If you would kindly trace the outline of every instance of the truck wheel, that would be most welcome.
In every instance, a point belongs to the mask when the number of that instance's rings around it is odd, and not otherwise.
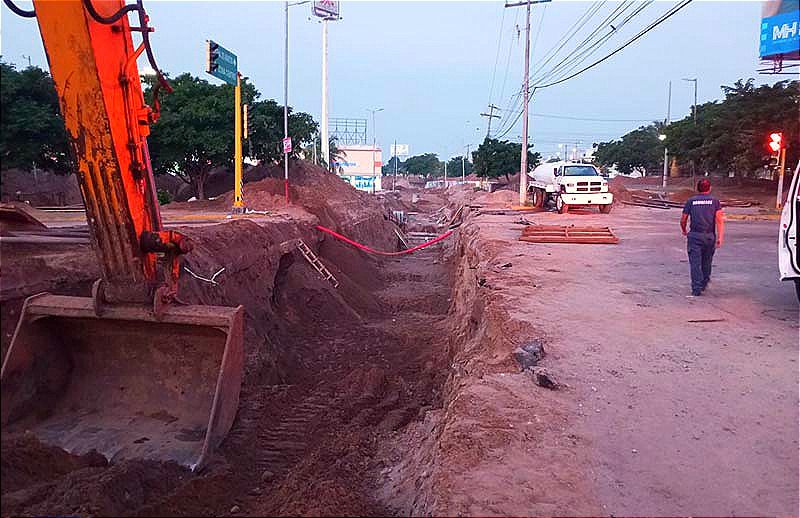
[[[605,204],[599,206],[599,209],[601,213],[606,214],[610,213],[612,209],[612,204]]]
[[[558,211],[559,214],[563,214],[568,213],[569,209],[569,205],[563,202],[563,198],[559,195],[556,200],[556,207]]]
[[[544,196],[542,191],[538,188],[534,188],[532,192],[532,203],[533,207],[538,208],[543,207],[544,203]]]
[[[796,289],[796,293],[798,301],[799,303],[800,301],[800,279],[794,279],[794,281]]]

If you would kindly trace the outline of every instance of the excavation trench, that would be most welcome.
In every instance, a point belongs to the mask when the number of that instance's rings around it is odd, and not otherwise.
[[[397,249],[397,238],[383,208],[362,199],[329,201],[290,217],[274,217],[269,221],[237,220],[218,225],[181,228],[196,244],[185,265],[195,272],[211,272],[226,267],[215,286],[184,275],[181,281],[181,295],[190,303],[245,306],[245,376],[237,418],[229,435],[204,471],[193,474],[173,464],[130,461],[109,464],[99,455],[74,456],[42,444],[29,434],[2,432],[2,514],[236,515],[315,514],[404,514],[424,510],[426,505],[408,500],[409,487],[420,497],[431,489],[424,485],[431,456],[408,450],[407,440],[443,411],[454,354],[452,286],[459,256],[458,236],[409,256],[373,257],[314,231],[314,224],[321,223],[378,249]],[[34,287],[87,296],[88,282],[78,275],[69,283],[69,271],[86,259],[86,247],[59,250],[59,260],[45,259],[54,270],[50,280]],[[308,244],[339,281],[338,289],[321,277],[295,248],[299,239]],[[4,282],[11,273],[24,276],[32,251],[4,249]],[[3,321],[12,321],[26,289],[21,283],[13,295],[3,299]],[[4,352],[9,338],[3,334]]]

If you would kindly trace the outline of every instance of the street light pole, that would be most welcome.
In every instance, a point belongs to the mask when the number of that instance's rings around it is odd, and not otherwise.
[[[668,170],[668,148],[665,142],[664,153],[664,161],[662,177],[662,188],[666,189],[667,184]],[[671,114],[671,81],[669,81],[668,86],[668,99],[667,114],[665,124],[665,128],[670,124]],[[660,140],[665,141],[666,139],[666,134],[661,134],[663,135],[659,135]]]
[[[376,175],[375,168],[375,162],[376,140],[376,121],[375,114],[378,112],[383,111],[383,108],[370,109],[366,109],[371,112],[372,116],[373,134],[372,159],[372,192],[375,192]]]
[[[322,24],[322,90],[321,123],[321,150],[322,158],[329,170],[332,170],[330,163],[330,153],[328,123],[328,20],[323,17]]]
[[[288,139],[288,79],[289,41],[289,3],[287,0],[284,7],[285,13],[285,29],[284,33],[285,37],[284,54],[284,139]],[[284,143],[284,170],[285,200],[288,206],[289,203],[288,163],[288,152]]]

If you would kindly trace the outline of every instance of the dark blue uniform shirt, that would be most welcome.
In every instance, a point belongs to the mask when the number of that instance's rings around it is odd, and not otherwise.
[[[699,194],[688,199],[682,212],[690,216],[690,232],[695,233],[710,233],[715,234],[715,216],[717,211],[721,209],[721,205],[718,199],[714,198],[709,194]]]

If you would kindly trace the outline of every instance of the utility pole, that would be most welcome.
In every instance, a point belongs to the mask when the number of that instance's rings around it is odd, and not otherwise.
[[[662,188],[666,189],[667,185],[668,169],[668,160],[669,162],[668,148],[665,141],[664,153],[664,160],[662,178]],[[671,116],[671,81],[669,81],[668,86],[668,99],[667,114],[665,122],[665,128],[670,124]],[[664,138],[660,140],[666,141],[665,140],[667,135],[663,134],[659,136],[659,139],[662,135]]]
[[[693,82],[694,88],[694,98],[692,111],[693,115],[693,123],[696,128],[697,122],[697,92],[698,78],[683,78],[683,80],[689,82]],[[695,161],[693,160],[691,161],[692,173],[692,180],[695,176]]]
[[[444,164],[444,175],[445,189],[447,186],[447,164],[448,160],[446,156]]]
[[[520,205],[525,205],[527,200],[527,162],[528,132],[529,116],[528,112],[529,108],[529,71],[530,49],[530,2],[526,2],[526,39],[524,61],[523,106],[523,121],[520,170],[519,201]]]
[[[393,186],[392,190],[395,191],[396,189],[396,184],[398,169],[397,146],[397,142],[395,138],[394,143],[394,147],[393,151],[394,151],[393,155],[394,159],[394,169]]]
[[[519,198],[520,205],[525,205],[527,200],[527,163],[528,141],[529,109],[529,101],[530,93],[529,89],[530,69],[530,18],[531,4],[548,2],[551,0],[525,0],[525,1],[505,4],[505,8],[526,5],[526,33],[524,63],[523,104],[523,122],[522,135]]]
[[[490,137],[492,118],[500,118],[500,115],[494,115],[494,110],[499,110],[499,108],[493,104],[489,104],[488,109],[488,113],[481,113],[480,115],[488,118],[488,124],[487,128],[486,139]]]

